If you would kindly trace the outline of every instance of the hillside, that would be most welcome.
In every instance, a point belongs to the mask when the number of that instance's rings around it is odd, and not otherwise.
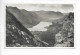
[[[31,27],[39,23],[39,18],[35,15],[23,9],[24,10],[19,9],[16,7],[7,7],[6,9],[16,17],[26,28],[29,27]],[[36,20],[37,20],[37,21],[36,22]]]
[[[46,46],[46,44],[41,41],[36,39],[26,27],[22,24],[18,18],[18,16],[14,13],[16,12],[12,13],[10,9],[10,11],[6,9],[6,46],[9,47],[29,47],[42,46]],[[22,17],[22,16],[21,15],[21,17]]]
[[[40,22],[40,17],[35,13],[34,12],[31,12],[24,9],[23,9],[20,10],[21,12],[26,17],[26,19],[24,19],[24,22],[26,20],[26,22],[29,22],[29,24],[35,25],[34,24],[36,25],[37,24]],[[27,19],[27,20],[26,19]]]
[[[39,35],[41,40],[42,40],[48,43],[50,45],[48,46],[61,47],[74,47],[74,13],[69,13],[69,14],[64,16],[63,18],[53,21],[53,25],[51,25],[49,26],[47,31],[42,33]]]
[[[65,15],[64,14],[60,12],[50,11],[31,11],[35,13],[40,17],[41,17],[41,19],[45,21],[46,20],[48,21],[51,20],[49,21],[61,18]]]

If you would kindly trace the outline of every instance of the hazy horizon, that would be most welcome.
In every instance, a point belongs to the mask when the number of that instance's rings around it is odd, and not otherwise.
[[[9,4],[6,6],[16,7],[20,9],[24,9],[28,11],[53,11],[65,13],[73,12],[74,7],[73,6],[72,4]]]

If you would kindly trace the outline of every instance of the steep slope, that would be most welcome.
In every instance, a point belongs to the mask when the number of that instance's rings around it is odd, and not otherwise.
[[[74,13],[69,13],[69,14],[64,17],[66,18],[64,18],[62,23],[63,25],[61,31],[60,31],[55,35],[56,39],[56,42],[59,43],[54,46],[59,46],[60,45],[62,47],[74,47]],[[59,35],[60,35],[60,36],[59,37]],[[62,44],[59,44],[60,43]]]
[[[33,40],[34,36],[30,33],[30,31],[23,26],[18,20],[17,18],[16,20],[16,17],[8,11],[6,11],[6,46],[10,46],[13,45],[11,46],[22,45],[27,44],[35,46],[35,44]]]
[[[40,17],[34,12],[28,11],[24,9],[21,9],[23,10],[19,10],[21,11],[24,16],[25,14],[25,18],[26,16],[28,20],[32,25],[33,23],[33,25],[40,22]]]
[[[19,20],[19,18],[18,20],[16,15],[13,15],[15,14],[6,9],[6,46],[9,47],[30,47],[41,46],[39,47],[43,46],[47,46],[45,43],[35,38],[27,28],[25,28],[25,27]]]
[[[74,47],[74,13],[69,13],[68,15],[64,15],[66,16],[62,18],[57,20],[53,21],[53,25],[50,26],[46,32],[44,32],[41,34],[39,36],[40,39],[48,43],[50,45],[48,46],[61,47]]]
[[[35,16],[29,12],[25,10],[21,10],[15,7],[7,7],[7,10],[13,14],[25,27],[31,27],[39,23],[38,18],[38,16],[37,18],[35,14]],[[37,20],[37,21],[36,22],[36,20]]]

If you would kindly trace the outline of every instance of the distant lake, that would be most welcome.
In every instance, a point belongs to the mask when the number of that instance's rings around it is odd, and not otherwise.
[[[36,25],[31,28],[28,28],[28,30],[33,31],[47,31],[47,28],[44,27],[48,27],[53,24],[51,23],[53,22],[40,22],[40,23]]]

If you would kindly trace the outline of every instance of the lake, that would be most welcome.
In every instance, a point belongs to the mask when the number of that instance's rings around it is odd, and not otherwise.
[[[28,28],[28,30],[33,31],[47,31],[47,28],[44,27],[48,27],[53,24],[51,23],[53,22],[40,22],[40,23],[36,25],[31,28]]]

